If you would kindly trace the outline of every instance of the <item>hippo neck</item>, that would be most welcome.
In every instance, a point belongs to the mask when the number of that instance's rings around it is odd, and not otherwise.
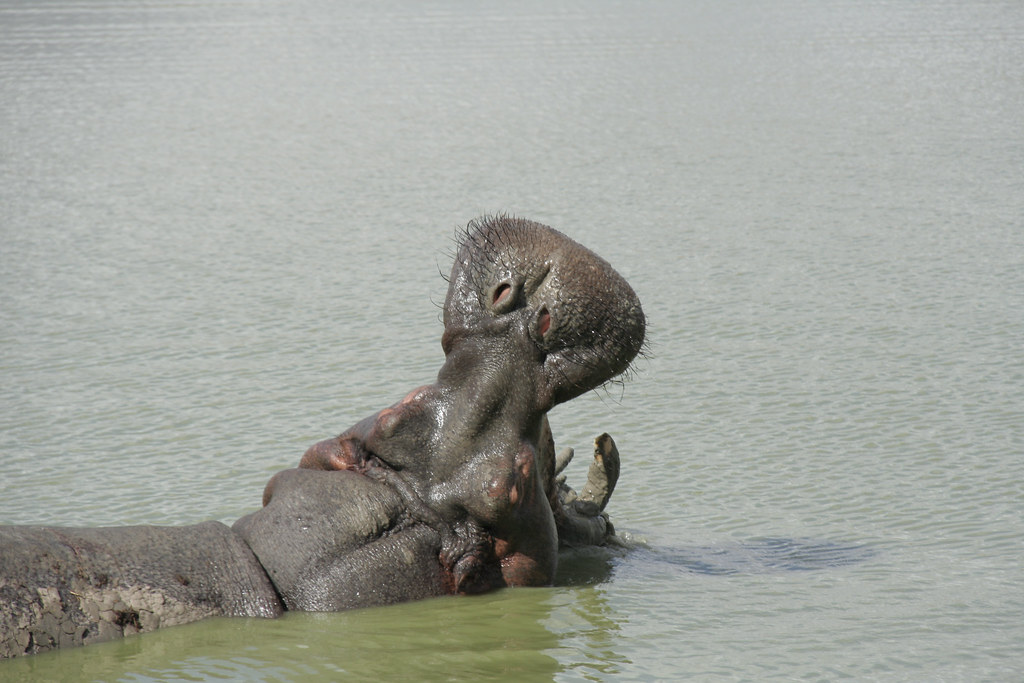
[[[458,448],[465,447],[477,452],[498,440],[536,443],[542,418],[547,409],[538,402],[536,361],[515,344],[513,337],[498,340],[491,338],[484,351],[475,343],[460,344],[450,349],[445,362],[438,374],[437,385],[446,399],[446,412],[441,430],[446,441]]]

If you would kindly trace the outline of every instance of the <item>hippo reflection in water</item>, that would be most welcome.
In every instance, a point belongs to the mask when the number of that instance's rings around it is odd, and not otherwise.
[[[277,473],[266,486],[261,509],[238,520],[231,528],[215,521],[184,527],[67,528],[26,526],[0,527],[0,658],[99,641],[217,615],[274,617],[286,610],[332,611],[452,594],[477,593],[500,587],[551,585],[561,546],[605,545],[616,538],[604,510],[618,475],[618,454],[610,436],[598,436],[586,486],[577,495],[559,474],[571,457],[571,450],[556,456],[546,411],[625,373],[643,345],[646,319],[633,289],[606,261],[554,229],[528,220],[503,216],[478,219],[467,226],[453,264],[443,313],[445,361],[434,384],[417,388],[396,404],[309,448],[296,468]]]

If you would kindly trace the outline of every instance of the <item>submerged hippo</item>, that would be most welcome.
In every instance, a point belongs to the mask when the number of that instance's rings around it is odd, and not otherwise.
[[[87,643],[216,615],[274,617],[286,609],[329,611],[511,586],[550,585],[556,572],[559,545],[599,545],[615,539],[604,509],[618,476],[618,455],[610,436],[598,436],[587,484],[577,497],[559,474],[573,453],[556,456],[546,414],[552,407],[595,388],[626,371],[642,348],[646,321],[636,294],[605,260],[553,229],[527,220],[502,216],[479,219],[468,225],[453,263],[444,310],[444,363],[434,384],[415,389],[399,402],[355,424],[339,436],[311,446],[295,468],[275,474],[264,491],[262,508],[228,527],[215,521],[186,527],[55,528],[43,527],[0,527],[0,658]]]

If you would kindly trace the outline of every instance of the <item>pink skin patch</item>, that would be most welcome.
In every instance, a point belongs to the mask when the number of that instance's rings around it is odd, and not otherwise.
[[[550,328],[551,322],[551,317],[549,312],[545,309],[543,309],[538,319],[538,330],[540,335],[543,336],[547,333]]]
[[[550,578],[545,571],[541,568],[536,560],[528,555],[518,552],[515,552],[502,556],[500,561],[502,577],[506,586],[531,586],[542,585],[549,582]]]
[[[300,468],[326,470],[362,470],[365,464],[365,454],[353,437],[336,437],[315,444],[306,451],[300,462]]]
[[[500,474],[492,479],[488,487],[488,496],[502,502],[488,515],[495,518],[487,521],[493,522],[508,512],[514,512],[519,506],[529,504],[532,499],[530,486],[534,460],[534,450],[528,443],[522,442],[519,450],[513,458],[510,454],[501,455],[500,459],[504,461],[499,469]]]
[[[391,435],[402,421],[420,413],[426,398],[430,395],[432,386],[426,385],[417,388],[408,393],[402,400],[395,404],[378,412],[374,424],[373,431],[366,436],[367,440],[377,440],[386,438]]]
[[[520,499],[524,505],[531,503],[530,496],[531,489],[529,485],[533,469],[534,457],[533,449],[527,444],[523,442],[515,460],[515,470],[517,474],[512,491],[510,493],[509,500],[512,506],[516,506]]]

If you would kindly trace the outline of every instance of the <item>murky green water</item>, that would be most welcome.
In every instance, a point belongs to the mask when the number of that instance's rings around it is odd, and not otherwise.
[[[432,380],[441,363],[439,308],[456,228],[482,212],[509,210],[556,226],[608,258],[635,286],[650,317],[651,349],[633,381],[561,406],[552,417],[558,443],[584,451],[601,430],[617,437],[624,473],[609,510],[636,546],[631,552],[567,559],[558,586],[328,615],[293,614],[277,621],[215,620],[93,647],[0,663],[0,680],[675,680],[1016,680],[1024,671],[1024,135],[1024,6],[1017,2],[530,2],[510,4],[270,2],[180,3],[0,2],[0,523],[81,525],[231,521],[258,506],[264,482],[310,446]]]

